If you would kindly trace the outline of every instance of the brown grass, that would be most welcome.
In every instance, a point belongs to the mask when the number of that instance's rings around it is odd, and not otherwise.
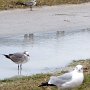
[[[49,6],[53,5],[66,4],[76,4],[80,3],[89,2],[90,0],[37,0],[37,6],[45,5],[49,5]],[[27,2],[29,0],[0,0],[0,10],[7,9],[5,10],[12,8],[24,8],[26,6],[20,5],[16,5],[17,2]]]

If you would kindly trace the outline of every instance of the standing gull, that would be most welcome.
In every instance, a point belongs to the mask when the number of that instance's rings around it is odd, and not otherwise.
[[[15,63],[18,64],[18,76],[20,74],[21,76],[22,64],[27,62],[29,59],[29,53],[26,51],[25,51],[21,53],[15,53],[7,55],[3,54],[5,57],[11,60]]]
[[[38,86],[40,87],[43,86],[57,86],[59,90],[60,89],[71,89],[75,87],[77,87],[81,85],[84,79],[83,70],[83,66],[81,65],[77,65],[74,70],[68,73],[66,73],[60,76],[51,76],[49,81],[44,83],[40,83],[42,84]]]
[[[32,7],[36,5],[36,0],[32,0],[27,2],[23,4],[27,5],[25,6],[30,6],[30,10],[32,11]]]
[[[30,10],[32,11],[32,7],[36,5],[36,0],[30,0],[32,1],[22,2],[17,2],[16,5],[19,5],[30,6]]]

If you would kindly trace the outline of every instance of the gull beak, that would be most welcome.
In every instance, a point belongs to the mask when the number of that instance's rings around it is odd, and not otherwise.
[[[84,72],[88,72],[88,68],[86,67],[84,68],[83,69]]]

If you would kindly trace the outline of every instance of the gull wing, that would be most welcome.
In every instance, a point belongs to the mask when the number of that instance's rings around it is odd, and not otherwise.
[[[10,55],[10,59],[15,62],[18,62],[20,60],[24,60],[26,58],[24,54],[22,53],[15,53],[12,55]]]
[[[68,73],[66,73],[60,76],[51,76],[49,82],[47,83],[52,84],[53,84],[57,86],[60,86],[65,83],[71,80],[72,78],[72,72]]]

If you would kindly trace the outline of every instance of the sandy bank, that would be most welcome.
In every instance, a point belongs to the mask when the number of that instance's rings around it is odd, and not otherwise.
[[[90,3],[83,3],[85,4],[72,5],[68,5],[52,6],[50,8],[50,6],[35,8],[33,8],[33,11],[29,11],[29,9],[18,9],[14,10],[2,11],[0,13],[0,35],[16,34],[20,34],[36,32],[40,31],[55,30],[66,30],[83,29],[90,28]]]

